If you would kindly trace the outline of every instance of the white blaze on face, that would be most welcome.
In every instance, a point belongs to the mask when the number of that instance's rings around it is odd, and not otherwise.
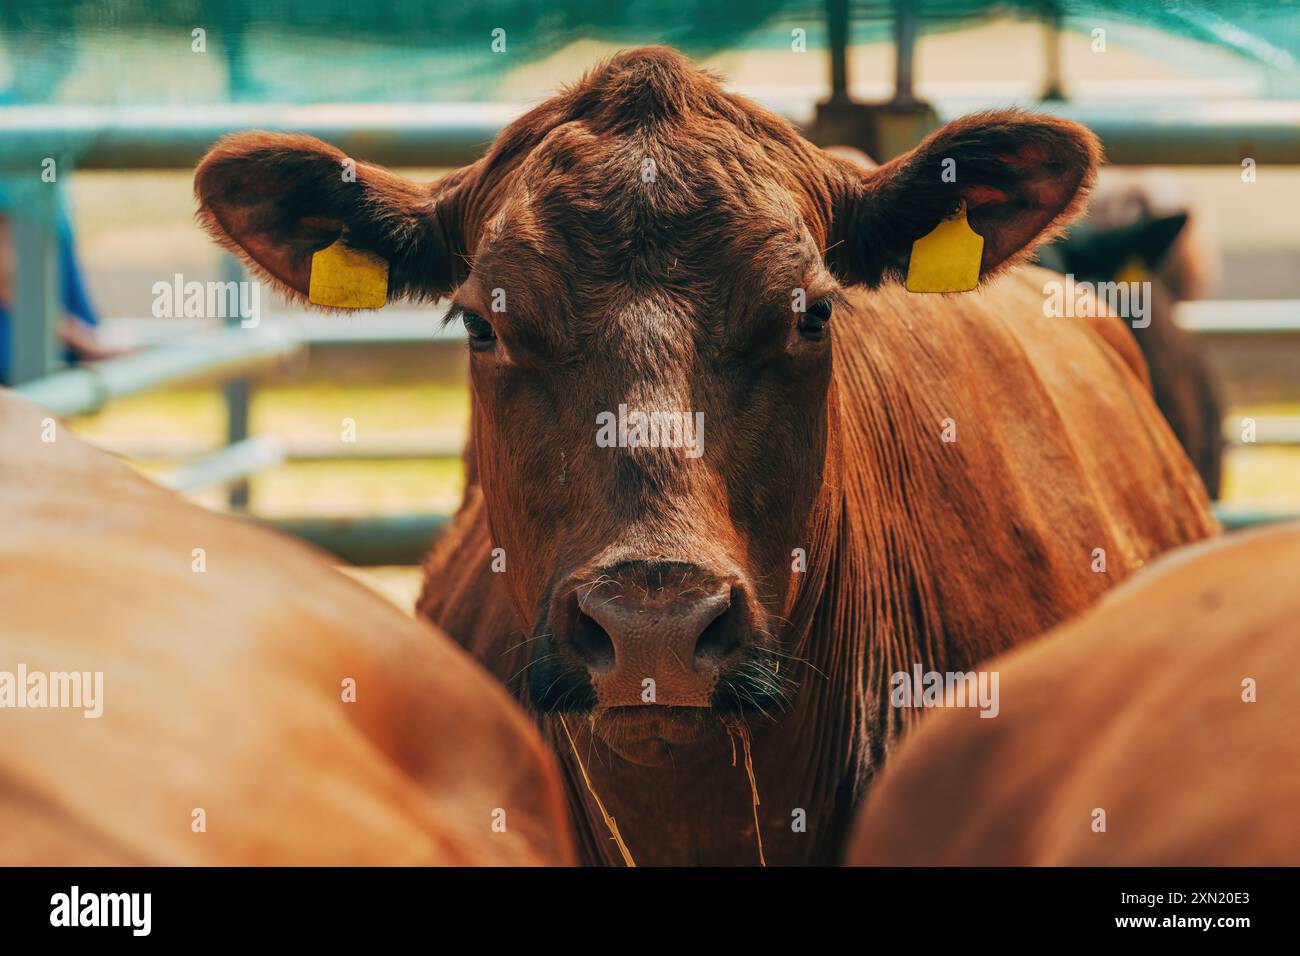
[[[629,376],[619,403],[597,412],[595,442],[598,447],[623,449],[633,455],[649,450],[671,451],[686,459],[699,459],[704,453],[704,412],[691,406],[688,376],[693,348],[689,345],[690,329],[680,317],[649,302],[640,302],[626,309],[614,320],[616,327],[609,333],[624,337],[618,345],[634,358],[612,372]],[[656,460],[665,460],[665,456],[655,456]]]

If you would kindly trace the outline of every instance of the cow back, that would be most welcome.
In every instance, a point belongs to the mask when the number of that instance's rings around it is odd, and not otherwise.
[[[12,395],[0,395],[0,607],[0,671],[103,673],[102,716],[87,719],[79,709],[0,708],[5,747],[0,750],[0,864],[543,864],[569,861],[569,832],[552,758],[505,692],[444,637],[330,567],[323,556],[298,543],[191,506],[96,450]]]
[[[1300,614],[1300,526],[1295,524],[1188,548],[1170,555],[1107,597],[1089,615],[985,666],[1000,675],[1000,714],[985,720],[972,710],[944,710],[928,716],[887,767],[860,819],[848,860],[856,864],[981,865],[1297,865],[1300,861],[1300,773],[1296,759],[1296,729],[1300,724],[1300,656],[1295,623]]]

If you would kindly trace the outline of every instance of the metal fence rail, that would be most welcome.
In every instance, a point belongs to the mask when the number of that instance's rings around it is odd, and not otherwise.
[[[159,344],[139,354],[58,373],[19,387],[16,391],[56,413],[68,415],[97,411],[115,398],[164,386],[215,380],[232,375],[246,377],[271,369],[308,348],[356,345],[401,347],[416,343],[460,346],[458,330],[436,330],[436,317],[430,313],[411,322],[384,320],[371,327],[354,321],[349,326],[266,322],[255,331],[233,328]],[[460,457],[460,444],[443,441],[419,448],[396,446],[340,446],[334,443],[297,443],[275,436],[255,436],[209,452],[159,477],[161,482],[181,492],[238,481],[287,461]],[[350,564],[417,564],[450,518],[437,514],[410,514],[363,518],[259,518],[262,523],[312,542]],[[1292,383],[1300,383],[1300,303],[1269,304],[1257,311],[1235,302],[1231,308],[1215,309],[1214,304],[1198,303],[1180,319],[1203,339],[1211,356],[1226,346],[1240,351],[1243,338],[1259,356],[1284,360]],[[1300,513],[1245,506],[1217,506],[1216,513],[1227,531],[1284,520],[1300,520]],[[1255,445],[1295,446],[1300,443],[1300,422],[1284,418],[1259,418]],[[140,457],[162,457],[167,449],[155,443],[154,447],[118,448]],[[1238,438],[1234,424],[1224,427],[1230,439]]]
[[[433,543],[450,521],[450,516],[435,514],[407,514],[362,518],[255,518],[258,522],[273,529],[307,541],[329,552],[341,560],[358,566],[411,565],[420,563],[430,550]]]
[[[170,385],[267,371],[311,348],[436,346],[460,348],[463,331],[442,327],[440,309],[337,319],[312,316],[268,316],[257,329],[221,328],[202,334],[191,329],[179,339],[159,337],[146,351],[91,367],[68,370],[19,387],[18,392],[61,415],[94,412],[116,397]],[[346,445],[335,442],[296,442],[286,437],[262,435],[216,449],[198,449],[201,455],[158,477],[161,482],[181,492],[235,482],[285,462],[307,460],[458,459],[462,449],[458,442],[432,441],[416,446],[403,443]],[[1268,361],[1283,363],[1284,371],[1271,387],[1270,397],[1289,384],[1300,385],[1300,302],[1202,302],[1182,304],[1177,320],[1201,339],[1212,361],[1246,353],[1246,366],[1255,370]],[[360,518],[255,518],[261,522],[309,541],[354,564],[409,564],[419,562],[449,518],[438,514],[410,514]],[[1245,506],[1217,506],[1216,513],[1227,531],[1283,520],[1300,519],[1300,513]],[[1263,416],[1256,421],[1256,445],[1297,446],[1300,442],[1300,420]],[[176,449],[153,439],[110,449],[142,460],[176,457]],[[1226,436],[1239,443],[1238,423],[1225,423]],[[180,457],[196,452],[189,446]]]
[[[303,342],[273,327],[254,330],[234,328],[189,339],[169,341],[139,353],[91,365],[78,366],[20,385],[17,390],[30,400],[59,415],[76,415],[99,411],[114,399],[168,385],[181,384],[198,379],[222,379],[238,374],[249,375],[282,362],[304,348]]]
[[[45,158],[55,158],[61,168],[132,170],[192,168],[221,136],[252,129],[307,133],[328,141],[355,158],[393,166],[444,167],[464,165],[478,159],[501,129],[527,109],[523,103],[326,104],[322,105],[212,104],[199,112],[174,106],[11,106],[0,109],[0,171],[38,169]],[[1111,163],[1175,165],[1239,164],[1245,156],[1261,163],[1300,165],[1300,102],[1263,100],[1171,103],[1162,101],[1076,102],[1067,100],[1036,103],[1034,108],[1085,124],[1099,136]],[[972,112],[1015,105],[1002,98],[959,98],[930,103],[940,124]],[[814,129],[815,105],[812,101],[768,98],[765,104],[811,133]]]

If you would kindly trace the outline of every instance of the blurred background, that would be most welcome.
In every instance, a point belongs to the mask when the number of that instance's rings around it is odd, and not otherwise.
[[[815,142],[854,145],[882,160],[912,145],[928,128],[975,109],[1016,105],[1075,117],[1101,134],[1111,161],[1102,182],[1112,197],[1142,197],[1120,220],[1187,212],[1176,315],[1218,378],[1225,441],[1220,513],[1233,527],[1300,513],[1300,6],[1294,3],[1058,2],[699,0],[596,2],[481,0],[472,4],[325,0],[98,0],[0,0],[0,378],[70,419],[74,430],[211,508],[246,511],[328,547],[367,581],[409,609],[419,579],[413,565],[459,500],[468,399],[462,330],[438,328],[442,309],[395,307],[347,317],[309,317],[265,293],[256,328],[214,315],[158,315],[157,283],[228,281],[243,276],[195,224],[191,170],[221,134],[250,127],[312,132],[350,153],[428,180],[477,157],[503,124],[621,47],[669,43],[807,129]]]

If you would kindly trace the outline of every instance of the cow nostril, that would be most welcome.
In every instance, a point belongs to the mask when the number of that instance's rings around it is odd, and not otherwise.
[[[579,611],[574,626],[572,636],[572,646],[582,661],[592,670],[604,670],[612,668],[615,660],[614,644],[608,634],[600,624],[583,611]]]
[[[694,654],[696,661],[720,661],[732,655],[740,646],[740,630],[736,625],[736,617],[730,607],[724,607],[720,612],[702,631],[696,643]]]

